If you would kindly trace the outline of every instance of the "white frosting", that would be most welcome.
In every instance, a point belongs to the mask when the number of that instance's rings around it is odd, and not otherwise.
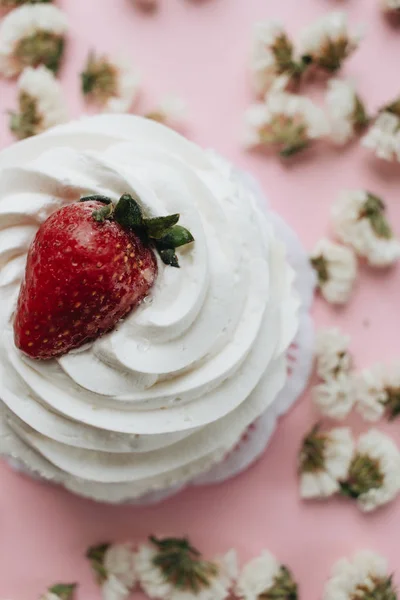
[[[209,468],[234,446],[248,425],[271,404],[286,380],[285,352],[296,332],[299,301],[293,290],[294,273],[287,263],[283,245],[277,240],[267,214],[257,203],[250,190],[242,184],[232,166],[211,152],[207,153],[169,129],[148,120],[130,116],[101,116],[62,126],[36,138],[17,144],[0,155],[0,393],[3,415],[0,451],[9,452],[46,478],[58,480],[74,491],[103,500],[118,501],[184,481]],[[89,193],[101,193],[117,200],[121,194],[137,192],[147,215],[181,214],[180,222],[194,234],[195,243],[179,251],[180,270],[160,265],[159,275],[150,297],[110,334],[55,361],[34,361],[23,356],[13,345],[12,317],[27,250],[39,224],[54,210]]]

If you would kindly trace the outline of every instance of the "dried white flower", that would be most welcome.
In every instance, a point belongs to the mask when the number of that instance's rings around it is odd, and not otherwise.
[[[352,366],[352,358],[349,351],[350,337],[344,334],[337,328],[330,328],[326,329],[321,329],[317,332],[315,352],[316,358],[316,366],[318,375],[323,379],[325,379],[337,376],[340,372],[349,373]]]
[[[168,96],[154,109],[145,115],[148,118],[156,121],[173,128],[179,128],[179,126],[185,118],[186,110],[186,104],[181,98],[174,96]]]
[[[348,26],[346,13],[342,12],[332,12],[319,19],[304,30],[302,34],[300,43],[301,55],[308,58],[311,64],[330,73],[334,73],[340,69],[345,59],[351,55],[357,48],[361,39],[361,31],[350,32]]]
[[[378,600],[397,600],[397,595],[392,582],[392,577],[388,575],[388,568],[386,559],[370,551],[363,551],[358,553],[351,559],[343,558],[334,565],[331,576],[324,589],[323,600],[370,600],[374,599]]]
[[[15,134],[18,139],[26,138],[42,132],[54,126],[62,123],[68,120],[68,112],[61,86],[52,73],[45,66],[41,66],[35,69],[28,66],[21,75],[18,82],[18,97],[19,107],[17,112],[11,112],[10,125],[11,131]]]
[[[289,83],[290,80],[297,80],[305,69],[307,65],[295,59],[293,44],[283,27],[281,23],[273,21],[255,23],[252,44],[251,69],[253,84],[257,93],[261,95],[265,94],[273,84],[276,78],[282,75],[287,76],[286,82]]]
[[[131,590],[125,585],[114,575],[109,575],[106,580],[102,583],[101,588],[101,593],[103,600],[125,600],[131,595]]]
[[[82,92],[89,100],[93,101],[101,107],[105,112],[120,113],[128,112],[137,98],[139,91],[140,76],[132,71],[130,63],[124,60],[112,60],[105,56],[96,56],[92,51],[89,55],[84,71],[81,74]]]
[[[381,0],[382,7],[384,11],[389,12],[395,12],[400,11],[400,0]]]
[[[74,596],[76,588],[77,588],[77,584],[56,584],[51,587],[46,591],[44,595],[41,596],[40,600],[72,600]]]
[[[34,67],[43,64],[55,73],[58,71],[63,54],[68,23],[66,16],[59,8],[50,4],[33,4],[22,6],[9,13],[2,21],[0,25],[0,73],[7,77],[15,76],[28,66]]]
[[[297,598],[297,585],[291,573],[287,567],[279,563],[275,557],[268,551],[264,550],[261,555],[253,559],[245,565],[238,579],[235,595],[242,600],[258,600],[261,598],[273,598],[282,599]]]
[[[116,544],[111,546],[105,551],[103,565],[108,576],[114,576],[128,588],[133,588],[136,582],[136,577],[134,567],[134,553],[131,544]]]
[[[352,374],[340,372],[335,376],[328,377],[321,383],[313,387],[312,392],[312,399],[314,404],[318,409],[321,414],[336,420],[342,420],[346,418],[353,408],[355,403],[355,391],[354,380]]]
[[[387,161],[400,161],[400,117],[396,114],[383,110],[378,116],[366,135],[362,139],[363,146],[374,151],[377,157]]]
[[[20,6],[24,4],[25,4],[48,3],[54,1],[52,0],[0,0],[0,7],[9,8],[15,8]]]
[[[352,82],[335,79],[328,82],[328,90],[326,100],[331,122],[331,139],[337,144],[341,145],[348,142],[368,124],[369,120],[364,104],[359,95],[358,95]]]
[[[361,510],[365,512],[369,512],[393,500],[398,494],[400,490],[400,453],[397,447],[391,439],[380,431],[372,429],[360,437],[356,446],[356,452],[351,462],[347,476],[341,483],[341,490],[343,494],[356,500]]]
[[[244,142],[247,147],[255,147],[276,148],[282,157],[288,157],[308,147],[312,141],[329,134],[329,125],[324,112],[309,99],[305,97],[285,92],[274,88],[266,97],[264,104],[257,104],[250,107],[245,115],[246,128]]]
[[[339,245],[323,237],[315,247],[310,257],[311,263],[316,271],[318,278],[318,285],[322,295],[329,302],[333,304],[345,304],[349,299],[353,289],[357,274],[357,261],[354,252],[345,246]]]
[[[87,556],[91,563],[94,572],[102,590],[102,595],[104,600],[124,600],[129,596],[131,591],[135,586],[137,580],[134,561],[135,555],[131,544],[103,544],[88,549]]]
[[[136,570],[142,589],[150,598],[160,600],[188,600],[192,599],[207,600],[224,600],[229,597],[230,591],[237,573],[236,556],[233,550],[223,557],[212,562],[203,560],[200,553],[193,547],[187,539],[168,538],[161,540],[152,537],[149,544],[141,545],[136,556]]]
[[[133,4],[137,7],[143,10],[148,11],[152,11],[158,8],[158,4],[159,4],[158,0],[133,0]]]
[[[304,439],[300,450],[299,459],[300,493],[302,498],[308,499],[313,498],[323,498],[331,496],[340,490],[340,481],[346,478],[354,450],[354,442],[349,428],[338,428],[325,432],[321,432],[317,424]]]
[[[400,365],[392,365],[390,368],[380,364],[377,364],[372,367],[364,370],[357,376],[356,383],[356,408],[361,415],[366,419],[370,421],[377,421],[387,414],[390,420],[395,419],[400,413]]]
[[[357,254],[365,258],[370,265],[378,267],[386,267],[394,263],[400,256],[400,241],[395,238],[385,214],[385,205],[380,198],[363,190],[343,191],[332,207],[332,217],[335,233],[340,240],[353,247]]]

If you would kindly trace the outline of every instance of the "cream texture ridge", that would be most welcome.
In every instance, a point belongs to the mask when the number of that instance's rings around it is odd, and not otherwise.
[[[272,404],[287,379],[286,352],[297,331],[300,301],[293,288],[294,274],[286,259],[284,244],[277,238],[268,217],[235,169],[212,151],[204,151],[166,127],[139,117],[106,115],[62,125],[42,135],[17,144],[0,154],[0,452],[17,460],[24,467],[43,478],[60,483],[78,494],[109,502],[126,501],[191,480],[224,458],[240,440],[247,427]],[[196,243],[178,250],[180,270],[160,264],[158,277],[149,297],[111,332],[94,342],[53,361],[37,361],[27,358],[14,346],[12,324],[19,288],[23,276],[27,251],[39,226],[54,210],[89,194],[104,194],[116,201],[124,193],[137,194],[148,217],[180,212],[180,222],[192,232]]]

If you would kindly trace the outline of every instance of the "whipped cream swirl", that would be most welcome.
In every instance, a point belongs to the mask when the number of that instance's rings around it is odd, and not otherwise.
[[[0,396],[1,400],[0,451],[14,455],[30,469],[47,478],[59,481],[74,491],[98,499],[118,502],[186,481],[222,459],[238,441],[248,425],[271,404],[286,380],[285,352],[296,332],[299,301],[293,290],[294,273],[287,264],[283,245],[277,240],[267,215],[231,165],[213,153],[204,151],[171,130],[148,120],[130,116],[100,116],[62,126],[35,138],[15,145],[0,155]],[[159,264],[159,275],[150,296],[110,333],[92,343],[53,361],[32,361],[18,351],[13,343],[12,320],[28,247],[40,224],[56,209],[85,195],[98,193],[116,200],[124,193],[137,193],[147,216],[181,213],[180,223],[192,232],[196,243],[178,250],[180,270]]]

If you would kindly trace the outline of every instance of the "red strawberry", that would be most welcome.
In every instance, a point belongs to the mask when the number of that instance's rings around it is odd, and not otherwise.
[[[17,347],[32,358],[47,359],[61,355],[109,331],[141,301],[151,288],[157,274],[157,263],[153,251],[132,230],[124,229],[115,221],[109,220],[98,222],[93,218],[93,213],[105,208],[103,203],[96,200],[68,205],[52,214],[40,228],[29,250],[25,276],[20,292],[14,324],[15,343]]]

